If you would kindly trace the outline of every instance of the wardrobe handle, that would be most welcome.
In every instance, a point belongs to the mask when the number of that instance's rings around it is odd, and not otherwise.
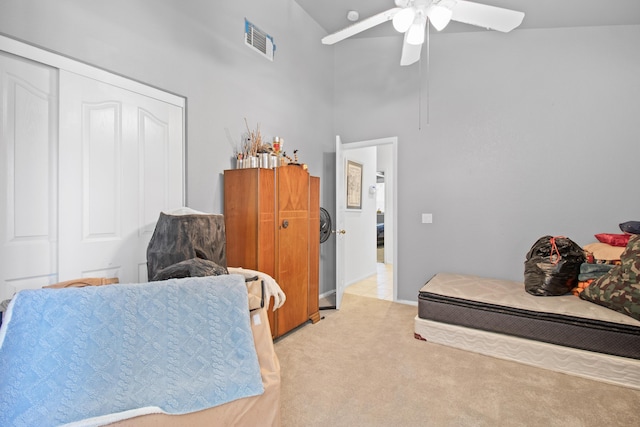
[[[289,224],[288,220],[283,220],[282,224],[282,228],[286,228],[284,229],[288,228]]]

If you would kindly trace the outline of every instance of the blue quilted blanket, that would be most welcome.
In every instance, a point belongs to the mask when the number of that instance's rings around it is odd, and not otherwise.
[[[50,426],[84,421],[80,424],[91,425],[93,421],[109,422],[128,417],[153,412],[180,414],[201,410],[241,398],[261,394],[263,387],[249,319],[247,293],[243,277],[236,275],[180,279],[144,284],[127,284],[79,288],[26,290],[18,293],[11,303],[0,331],[0,426]]]

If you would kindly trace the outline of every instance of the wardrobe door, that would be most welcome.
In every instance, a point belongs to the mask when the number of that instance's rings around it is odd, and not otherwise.
[[[60,281],[82,277],[118,277],[121,282],[143,282],[147,279],[146,250],[160,212],[181,207],[183,202],[182,108],[109,84],[61,70],[60,75],[60,188],[59,269]]]
[[[314,324],[320,320],[319,307],[319,270],[320,248],[320,178],[311,176],[310,179],[309,224],[309,281],[308,304],[308,311],[309,317]]]
[[[273,169],[252,168],[246,169],[224,170],[224,212],[226,232],[226,249],[228,266],[235,267],[242,267],[263,272],[278,280],[275,268],[275,221],[276,217],[275,196],[275,173]],[[269,320],[272,336],[276,337],[276,319],[273,309],[273,300],[270,300],[267,313]]]
[[[57,133],[56,116],[57,95],[55,81],[58,72],[53,68],[9,54],[0,52],[0,278],[0,301],[11,298],[16,291],[27,288],[36,288],[56,282],[56,197],[57,192],[56,171],[56,137]]]
[[[276,270],[278,282],[287,296],[287,300],[283,307],[276,312],[277,320],[277,335],[281,335],[304,323],[309,319],[308,312],[309,246],[309,174],[301,166],[284,166],[277,168],[277,244]]]

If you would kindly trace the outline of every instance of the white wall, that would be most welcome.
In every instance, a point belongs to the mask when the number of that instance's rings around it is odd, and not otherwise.
[[[640,152],[640,78],[640,25],[539,30],[517,30],[511,33],[483,32],[432,35],[428,100],[425,62],[420,76],[418,66],[399,67],[401,38],[350,39],[336,45],[335,128],[344,140],[368,140],[387,135],[398,135],[398,299],[415,301],[419,288],[435,273],[443,271],[464,273],[522,281],[524,257],[535,240],[544,235],[565,235],[582,245],[595,241],[594,233],[619,232],[619,222],[639,219],[640,199],[634,195]],[[433,213],[433,224],[421,224],[421,213]],[[419,117],[419,88],[423,87],[421,129]],[[430,122],[425,119],[429,102]]]
[[[345,229],[348,235],[345,239],[345,260],[344,265],[345,285],[347,286],[370,276],[376,273],[376,205],[375,194],[369,194],[368,188],[376,183],[376,147],[366,147],[368,148],[349,149],[345,151],[345,159],[359,163],[363,165],[362,191],[362,209],[356,210],[347,209],[344,218]]]
[[[385,202],[384,215],[385,232],[384,255],[384,263],[389,264],[393,264],[393,255],[394,251],[393,244],[394,233],[393,226],[393,222],[395,213],[393,208],[395,195],[393,191],[394,185],[393,150],[391,144],[377,146],[377,171],[384,171],[385,175]]]

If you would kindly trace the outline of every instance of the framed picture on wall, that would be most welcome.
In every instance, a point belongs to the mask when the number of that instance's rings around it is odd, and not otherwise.
[[[346,182],[347,200],[346,209],[362,209],[362,183],[363,165],[347,159],[346,172]]]

